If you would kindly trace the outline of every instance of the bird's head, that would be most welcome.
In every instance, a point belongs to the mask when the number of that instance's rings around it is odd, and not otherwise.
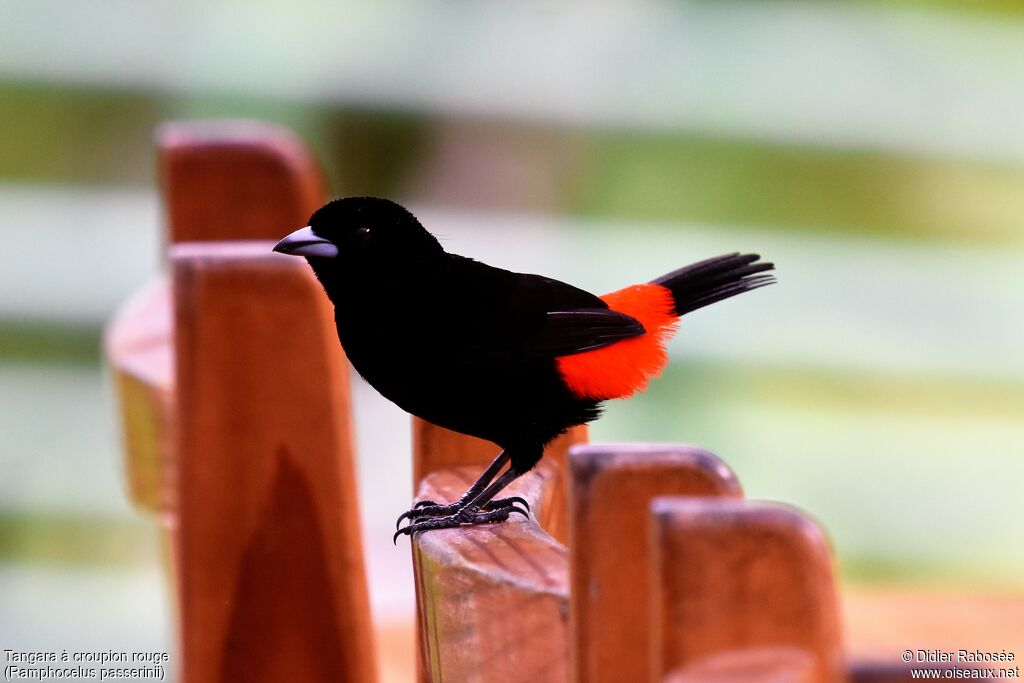
[[[317,210],[311,217],[308,225],[284,237],[273,249],[277,252],[305,257],[321,280],[331,279],[343,272],[355,274],[398,270],[428,261],[443,252],[439,243],[408,210],[396,203],[386,199],[370,197],[350,197],[332,201]]]

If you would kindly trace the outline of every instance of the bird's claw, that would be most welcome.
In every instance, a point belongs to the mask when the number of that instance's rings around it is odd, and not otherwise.
[[[493,510],[510,507],[516,504],[521,504],[529,513],[531,509],[529,502],[524,498],[517,496],[513,496],[511,497],[503,498],[490,501],[484,506],[484,509]]]
[[[411,535],[417,532],[438,529],[442,529],[505,521],[513,513],[519,513],[528,519],[529,515],[527,510],[517,506],[514,501],[496,509],[490,510],[483,510],[472,507],[465,507],[454,514],[442,516],[433,516],[411,523],[405,527],[398,530],[393,537],[393,543],[397,544],[398,537],[402,535]],[[503,499],[499,502],[513,499]]]
[[[450,516],[458,513],[467,507],[467,503],[459,502],[446,505],[441,505],[429,500],[416,502],[413,508],[400,515],[396,522],[396,530],[400,528],[402,521],[407,519],[411,521],[422,517],[437,517]],[[529,502],[524,498],[516,496],[493,500],[483,505],[482,510],[493,511],[514,506],[520,503],[526,510],[528,514],[531,510]]]
[[[456,514],[462,509],[458,503],[446,505],[439,505],[431,501],[420,501],[411,509],[403,513],[396,521],[396,530],[399,529],[402,521],[407,519],[411,521],[421,517],[431,517],[446,516]]]

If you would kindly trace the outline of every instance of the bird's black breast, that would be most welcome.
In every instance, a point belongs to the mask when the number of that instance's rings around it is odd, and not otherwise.
[[[602,305],[596,297],[566,284],[538,276],[514,273],[448,254],[446,261],[421,273],[406,271],[375,282],[362,277],[346,285],[344,296],[334,298],[339,337],[352,365],[376,390],[408,412],[445,427],[511,447],[518,442],[543,444],[572,425],[593,420],[598,414],[596,402],[575,398],[561,380],[553,358],[526,352],[531,337],[548,311]]]

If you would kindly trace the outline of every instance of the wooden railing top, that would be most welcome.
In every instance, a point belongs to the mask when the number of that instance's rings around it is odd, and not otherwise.
[[[648,502],[658,494],[721,495],[738,496],[740,489],[730,470],[714,455],[693,447],[658,445],[575,445],[568,458],[574,496],[567,515],[570,543],[568,551],[543,531],[553,509],[546,502],[564,488],[559,460],[545,461],[515,484],[534,507],[534,520],[418,534],[413,538],[423,657],[428,680],[545,681],[644,680],[647,670]],[[417,497],[445,500],[457,499],[479,469],[438,470],[425,479]]]

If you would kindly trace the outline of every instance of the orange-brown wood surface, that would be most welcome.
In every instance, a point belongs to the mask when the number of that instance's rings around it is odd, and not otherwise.
[[[272,242],[182,245],[176,250],[171,286],[159,281],[124,304],[107,329],[106,348],[121,403],[128,478],[135,503],[158,512],[171,534],[180,646],[180,679],[185,683],[209,681],[374,681],[373,650],[355,496],[349,414],[347,366],[337,343],[326,302],[303,262],[271,253]],[[157,134],[169,241],[276,238],[301,225],[325,198],[319,169],[296,137],[278,127],[248,122],[190,122],[164,125]]]
[[[193,121],[166,123],[158,129],[159,167],[168,221],[170,242],[211,241],[238,239],[279,239],[290,231],[305,225],[310,215],[325,201],[325,186],[319,167],[300,139],[288,130],[274,125],[252,121]]]
[[[182,643],[183,680],[192,683],[240,681],[373,681],[372,647],[352,457],[346,364],[332,330],[332,314],[304,262],[271,253],[271,242],[184,244],[172,249],[177,361],[177,435],[175,452],[177,528],[175,537]]]
[[[302,225],[326,197],[321,171],[303,144],[292,132],[274,125],[252,121],[182,121],[163,124],[156,134],[168,242],[238,239],[275,239]],[[170,469],[174,371],[169,284],[160,279],[136,294],[120,308],[106,328],[105,352],[119,399],[126,474],[133,502],[144,510],[172,516]]]
[[[496,444],[449,430],[413,416],[412,428],[414,492],[419,491],[432,473],[471,466],[460,471],[467,473],[462,490],[451,494],[453,500],[458,498],[500,451]],[[572,445],[585,442],[587,438],[587,427],[575,427],[554,441],[545,450],[542,466],[534,471],[559,482],[559,485],[545,489],[549,499],[544,516],[539,520],[544,530],[556,541],[564,544],[567,538],[566,521],[567,452]],[[430,680],[425,663],[426,656],[423,650],[424,637],[422,631],[417,639],[421,664],[419,679],[421,683]],[[422,600],[417,603],[417,622],[421,628],[424,621]],[[414,568],[419,571],[418,563]]]
[[[813,658],[812,682],[835,683],[845,676],[833,563],[827,541],[817,526],[798,510],[777,504],[724,499],[659,498],[653,502],[652,623],[652,681],[659,681],[666,673],[684,669],[707,657],[734,650],[769,647],[786,647],[810,653]]]
[[[571,451],[570,547],[572,592],[572,681],[598,683],[605,681],[642,680],[648,669],[649,626],[648,622],[649,502],[653,497],[667,494],[741,497],[741,487],[729,468],[713,454],[691,446],[633,444],[576,446]]]
[[[525,521],[518,515],[503,523],[417,533],[412,540],[420,625],[420,641],[424,680],[493,683],[564,683],[567,673],[568,568],[565,548],[543,530],[538,521],[545,522],[562,483],[555,465],[544,462],[508,487],[508,495],[520,495],[529,501],[535,517]],[[459,497],[478,472],[477,468],[459,468],[432,473],[421,485],[418,498],[448,502]]]
[[[901,683],[913,680],[910,668],[931,668],[941,670],[943,664],[926,662],[902,663],[903,650],[911,649],[916,659],[917,651],[996,650],[1019,653],[1024,652],[1024,597],[1019,590],[940,585],[883,584],[847,586],[842,596],[848,659],[854,662],[850,673],[851,683]],[[1018,654],[1011,666],[1019,666],[1021,658]]]
[[[960,648],[971,650],[986,650],[997,644],[998,648],[1017,653],[1024,653],[1024,593],[1019,589],[946,585],[915,585],[903,583],[848,586],[843,593],[843,610],[845,618],[848,651],[853,659],[884,664],[899,661],[904,649],[913,649],[954,651]]]
[[[139,291],[120,308],[107,327],[104,343],[106,355],[121,408],[121,426],[126,476],[132,501],[142,510],[166,516],[173,514],[173,489],[171,477],[172,450],[173,362],[171,311],[169,288],[165,280],[161,279]]]
[[[787,647],[763,647],[721,652],[699,659],[670,673],[661,679],[662,683],[814,683],[814,658],[808,651]]]

